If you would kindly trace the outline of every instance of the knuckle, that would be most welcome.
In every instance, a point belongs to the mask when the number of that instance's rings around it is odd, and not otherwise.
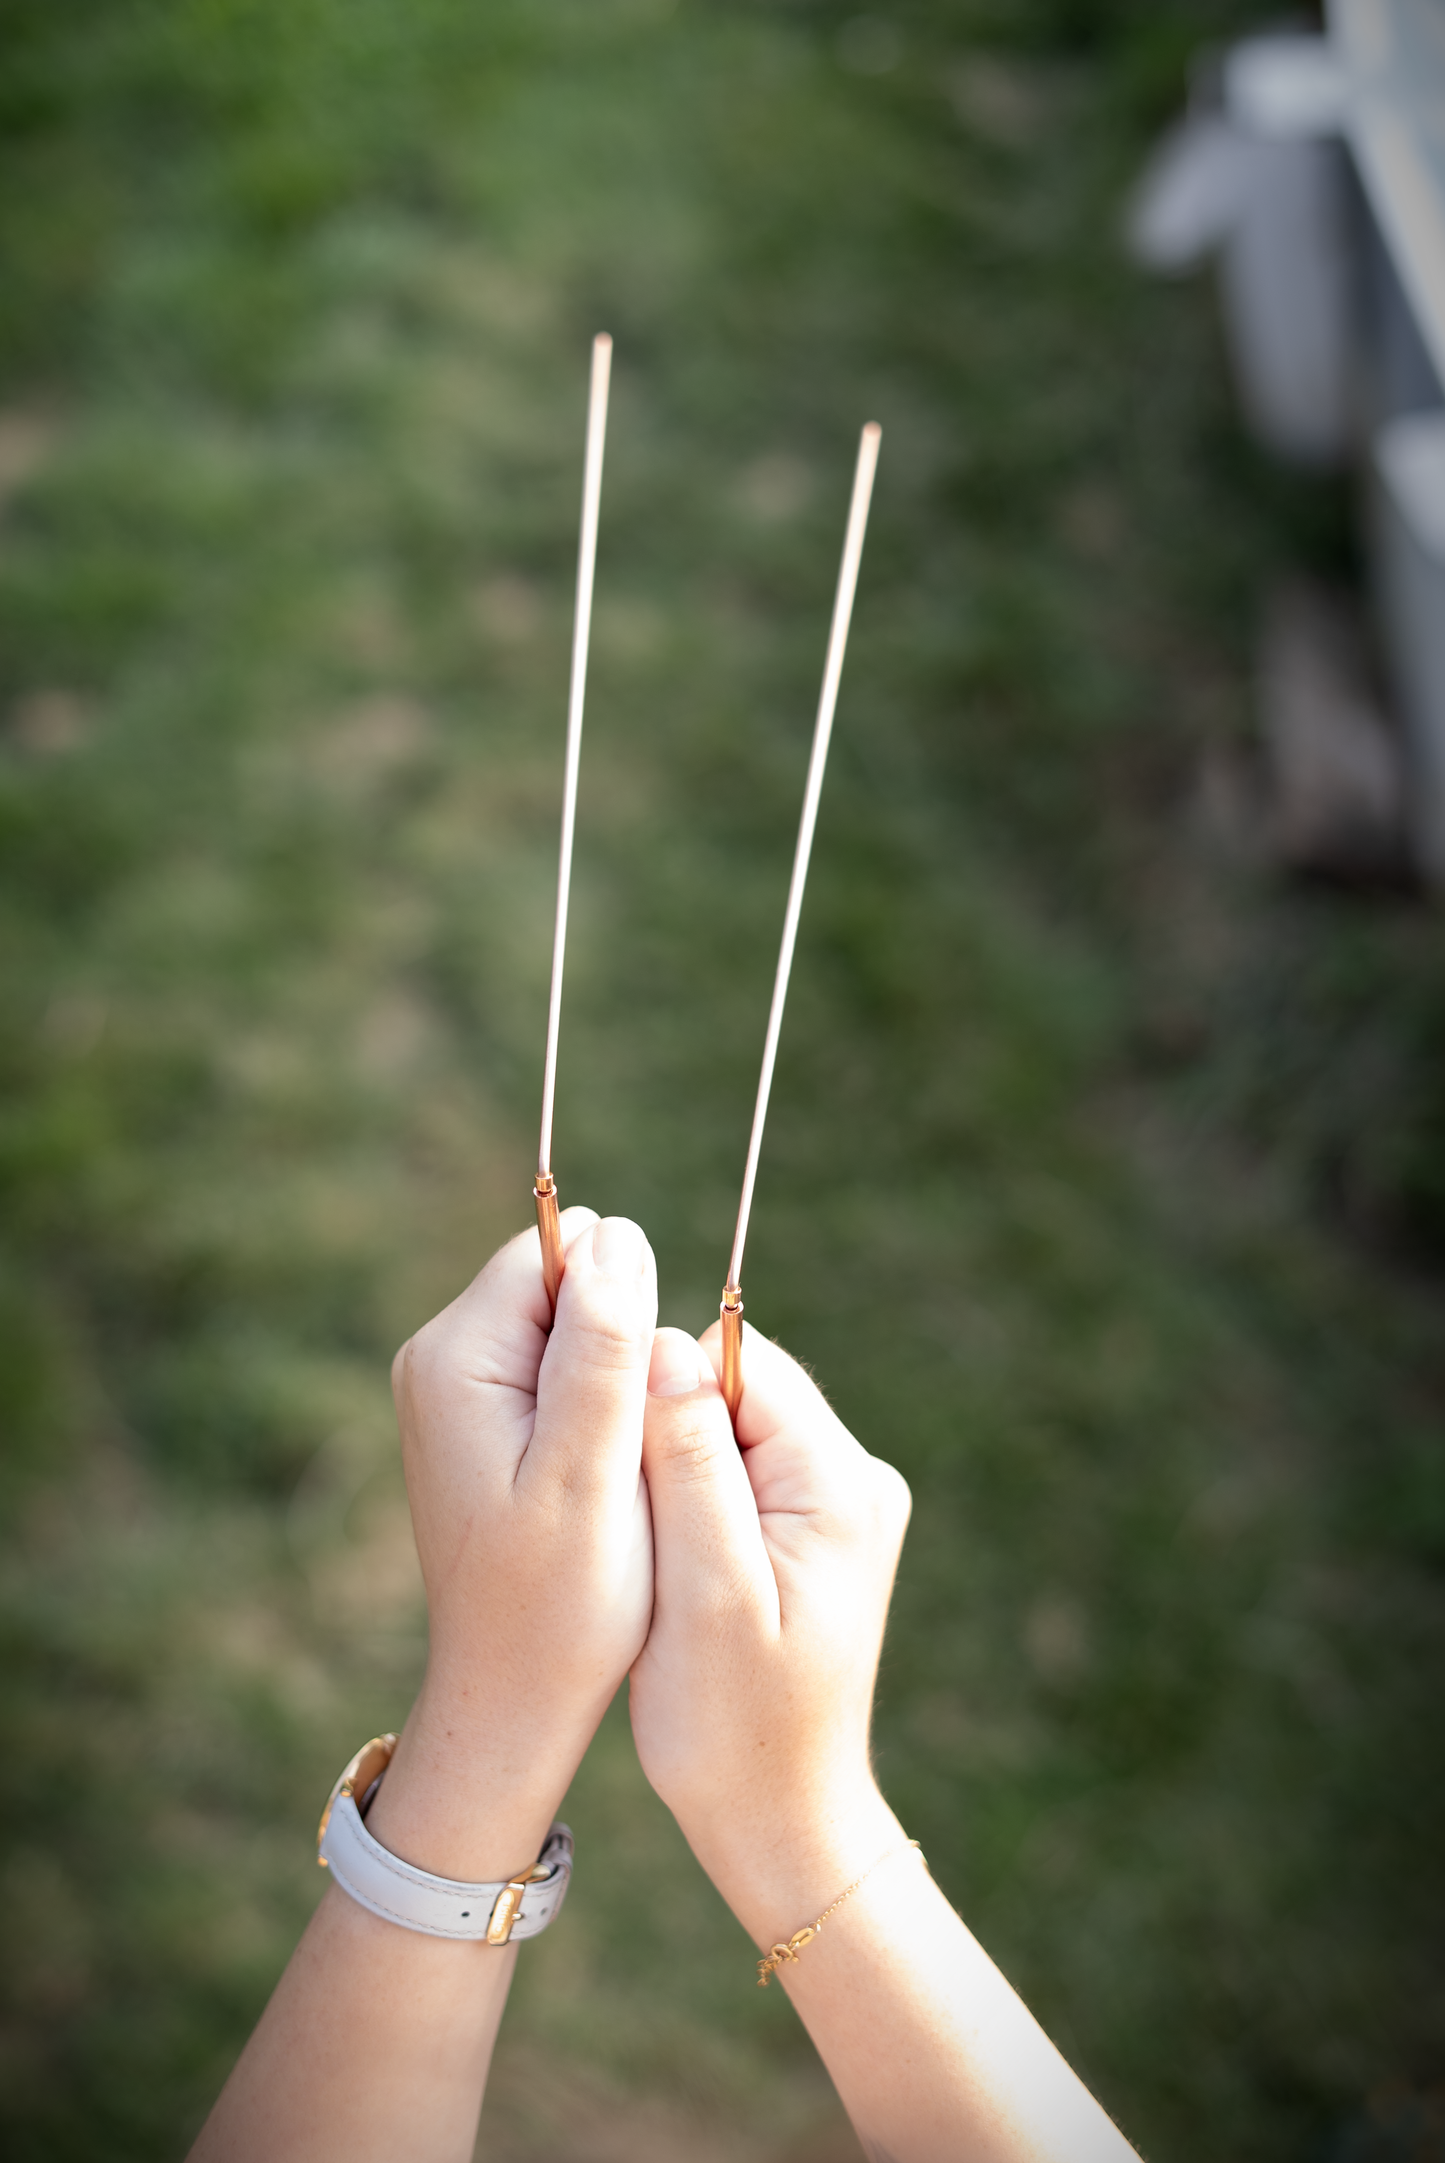
[[[900,1536],[910,1521],[912,1510],[912,1495],[908,1483],[895,1467],[882,1460],[874,1459],[872,1463],[874,1467],[875,1509],[878,1518],[891,1531]]]
[[[573,1527],[580,1509],[584,1521],[590,1523],[597,1509],[599,1498],[606,1493],[610,1483],[610,1467],[605,1452],[579,1456],[563,1456],[549,1467],[547,1476],[551,1485],[549,1530],[554,1540]]]
[[[394,1402],[400,1410],[410,1393],[413,1364],[417,1340],[414,1336],[407,1339],[396,1352],[391,1367],[391,1384]]]
[[[709,1427],[701,1421],[693,1419],[670,1423],[660,1438],[660,1455],[665,1459],[670,1477],[675,1481],[701,1480],[709,1475],[716,1459],[717,1441]]]
[[[638,1314],[636,1306],[593,1296],[573,1307],[568,1334],[577,1357],[587,1365],[612,1373],[636,1366],[645,1353],[650,1356],[652,1331],[649,1318]]]
[[[605,1376],[631,1373],[643,1364],[645,1349],[638,1332],[618,1326],[589,1326],[576,1340],[575,1355],[581,1367]]]
[[[713,1576],[704,1596],[705,1615],[714,1644],[718,1667],[728,1664],[733,1653],[741,1647],[756,1654],[757,1645],[756,1610],[750,1587],[740,1575],[718,1570]]]
[[[912,1513],[912,1495],[907,1479],[893,1466],[879,1459],[886,1501],[894,1515],[903,1523],[907,1523]]]
[[[429,1379],[446,1357],[446,1314],[435,1317],[420,1327],[402,1346],[393,1365],[393,1377],[400,1371],[408,1386],[413,1387]]]
[[[462,1339],[446,1310],[419,1328],[400,1348],[392,1363],[392,1389],[397,1408],[419,1414],[444,1403],[452,1386],[466,1370]]]

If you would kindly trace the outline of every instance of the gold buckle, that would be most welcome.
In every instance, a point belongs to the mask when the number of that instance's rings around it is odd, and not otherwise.
[[[317,1834],[318,1862],[322,1868],[328,1867],[326,1858],[319,1853],[332,1812],[339,1800],[346,1795],[356,1800],[359,1808],[369,1789],[387,1768],[399,1741],[395,1734],[388,1733],[373,1738],[360,1748],[346,1766],[332,1789],[322,1814]]]
[[[528,1885],[545,1880],[552,1874],[551,1867],[539,1862],[504,1885],[494,1905],[486,1933],[486,1942],[490,1945],[505,1945],[508,1941]]]

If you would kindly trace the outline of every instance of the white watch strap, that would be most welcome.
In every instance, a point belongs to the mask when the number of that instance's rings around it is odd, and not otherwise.
[[[318,1852],[339,1886],[368,1911],[417,1932],[458,1940],[488,1940],[496,1944],[535,1936],[555,1918],[565,1896],[573,1864],[573,1839],[568,1826],[555,1822],[534,1868],[538,1874],[532,1883],[524,1871],[514,1880],[477,1883],[450,1880],[424,1872],[386,1850],[367,1831],[353,1795],[343,1793],[332,1806]]]

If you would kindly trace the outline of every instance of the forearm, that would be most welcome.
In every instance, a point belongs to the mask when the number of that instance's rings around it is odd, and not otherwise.
[[[395,2163],[460,2163],[472,2154],[489,2063],[518,1950],[432,1937],[377,1918],[334,1885],[328,1889],[193,2152],[195,2163]],[[503,1880],[537,1856],[570,1766],[536,1775],[545,1750],[514,1753],[532,1760],[526,1772],[492,1754],[464,1722],[464,1707],[429,1712],[419,1703],[367,1818],[368,1828],[391,1852],[436,1875],[483,1882]]]
[[[653,1594],[651,1528],[640,1472],[642,1401],[657,1305],[652,1253],[636,1226],[573,1209],[563,1219],[568,1268],[553,1312],[543,1285],[536,1232],[503,1248],[465,1292],[403,1347],[392,1368],[408,1493],[428,1600],[429,1675],[366,1817],[366,1831],[390,1855],[429,1877],[496,1889],[529,1869],[600,1717],[644,1642]],[[351,1900],[338,1880],[319,1909],[194,2149],[200,2163],[463,2163],[471,2154],[489,2061],[516,1956],[511,1949],[429,1935],[376,1917]],[[466,1907],[469,1928],[487,1927]]]
[[[777,1973],[829,2071],[867,2152],[880,2163],[1123,2163],[1133,2152],[942,1895],[876,1791],[797,1844],[797,1890],[784,1894],[787,1846],[776,1842],[757,1869],[734,1871],[725,1892],[763,1952],[815,1918],[876,1856],[889,1856]]]
[[[784,1984],[819,2050],[869,2155],[878,2163],[1025,2163],[1122,2163],[1133,2151],[918,1864],[913,1858],[888,1865],[807,1949],[807,1958],[787,1967]]]
[[[417,2163],[463,2163],[473,2152],[482,2093],[518,1950],[429,1938],[378,1919],[331,1886],[321,1903],[191,2153],[194,2163],[393,2163],[402,2154]]]

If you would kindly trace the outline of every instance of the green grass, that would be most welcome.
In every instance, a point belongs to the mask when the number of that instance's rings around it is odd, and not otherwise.
[[[1245,736],[1253,616],[1280,564],[1351,573],[1344,493],[1271,476],[1237,442],[1203,294],[1142,286],[1118,255],[1119,199],[1196,43],[1247,9],[917,1],[889,73],[850,72],[844,7],[620,0],[464,7],[459,0],[120,0],[59,10],[4,0],[0,143],[0,714],[0,1146],[6,1910],[0,2121],[16,2161],[180,2153],[316,1897],[310,1828],[334,1771],[362,1736],[402,1717],[424,1644],[385,1380],[391,1348],[526,1219],[549,939],[587,338],[607,326],[617,344],[557,1129],[563,1196],[638,1217],[658,1248],[665,1319],[701,1328],[721,1288],[857,425],[882,420],[883,461],[749,1253],[749,1316],[814,1364],[849,1423],[906,1471],[917,1499],[882,1680],[878,1757],[889,1792],[962,1911],[1147,2153],[1174,2158],[1383,2158],[1440,2081],[1442,1393],[1438,927],[1413,902],[1282,891],[1214,846],[1193,808],[1200,756]],[[639,1778],[618,1704],[570,1798],[581,1866],[565,1921],[523,1960],[482,2141],[494,2158],[749,2157],[815,2163],[857,2154],[804,2038]]]

